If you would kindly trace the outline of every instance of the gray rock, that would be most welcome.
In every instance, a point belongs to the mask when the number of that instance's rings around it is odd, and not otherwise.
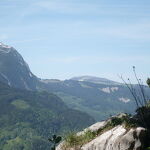
[[[109,130],[98,136],[94,139],[85,145],[74,148],[63,148],[65,142],[61,143],[57,148],[56,150],[143,150],[144,144],[144,140],[146,137],[146,129],[141,127],[128,129],[125,128],[121,125],[119,125]],[[111,121],[111,119],[106,120],[108,121],[99,122],[87,128],[83,131],[78,133],[77,135],[79,136],[83,134],[87,131],[90,130],[93,132],[100,130],[98,129],[103,129],[107,124],[107,123]],[[119,118],[123,116],[125,116],[125,114],[120,114],[122,115],[116,116]]]
[[[131,129],[128,131],[122,126],[118,126],[110,130],[99,136],[90,142],[82,146],[81,150],[142,150],[144,145],[143,142],[143,141],[146,136],[146,130],[144,128],[140,128],[140,127],[135,129]]]

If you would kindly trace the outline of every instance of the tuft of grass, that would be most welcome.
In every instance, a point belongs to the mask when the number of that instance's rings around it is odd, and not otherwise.
[[[77,136],[77,133],[73,131],[73,132],[68,133],[68,136],[67,134],[65,138],[65,142],[67,146],[68,147],[73,147],[77,145],[80,145],[81,141],[80,140],[80,136]]]
[[[66,149],[71,147],[75,149],[78,149],[79,150],[81,146],[89,142],[96,137],[96,133],[89,130],[87,131],[83,134],[81,135],[77,135],[77,133],[75,132],[71,132],[67,135],[65,136],[64,141],[65,139],[65,144],[63,146],[63,150],[67,150]]]

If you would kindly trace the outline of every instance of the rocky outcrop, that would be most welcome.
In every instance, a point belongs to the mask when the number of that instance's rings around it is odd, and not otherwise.
[[[130,129],[128,132],[124,127],[120,126],[118,126],[108,131],[97,137],[93,140],[90,142],[86,144],[81,147],[81,150],[141,150],[143,149],[143,145],[142,143],[146,134],[146,130],[143,128]]]
[[[89,142],[85,144],[78,146],[75,147],[77,148],[64,148],[64,146],[65,142],[61,143],[57,148],[56,150],[144,150],[144,141],[146,137],[147,133],[146,129],[141,127],[127,129],[122,125],[117,125],[115,127],[105,131],[98,135],[93,139]],[[83,131],[78,133],[77,135],[79,136],[83,134],[88,130],[93,131],[91,132],[96,132],[99,130],[103,129],[111,120],[110,118],[109,120],[101,122],[99,122],[91,126]],[[117,116],[120,117],[122,116]]]

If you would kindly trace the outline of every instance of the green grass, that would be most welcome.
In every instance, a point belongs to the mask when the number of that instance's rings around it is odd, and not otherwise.
[[[79,148],[83,145],[87,143],[96,137],[96,133],[89,130],[87,131],[83,134],[81,135],[77,135],[77,133],[75,132],[71,132],[67,135],[65,136],[64,141],[65,139],[65,144],[63,146],[63,150],[65,150],[67,148],[71,147],[75,148]]]
[[[28,109],[30,106],[28,103],[23,100],[18,99],[18,100],[13,101],[11,104],[20,109]]]

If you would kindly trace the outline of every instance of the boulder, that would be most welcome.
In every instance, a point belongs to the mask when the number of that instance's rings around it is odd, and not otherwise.
[[[110,130],[95,138],[95,139],[90,142],[86,144],[81,147],[81,150],[143,150],[144,144],[144,140],[146,136],[146,130],[144,128],[138,127],[140,128],[130,129],[129,131],[122,126],[118,126]]]
[[[56,149],[57,150],[143,150],[144,148],[144,142],[146,138],[147,134],[147,130],[144,128],[140,127],[134,128],[129,128],[131,129],[126,128],[122,125],[118,125],[113,128],[106,130],[106,131],[99,134],[93,139],[89,142],[83,145],[77,145],[76,147],[72,148],[64,148],[65,142],[65,141],[60,144]],[[82,135],[87,131],[95,132],[99,131],[103,129],[111,122],[114,117],[111,118],[105,121],[99,122],[87,128],[81,132],[77,133],[77,136],[81,136]],[[121,118],[125,116],[127,114],[120,114],[122,115],[118,115],[117,118]]]

